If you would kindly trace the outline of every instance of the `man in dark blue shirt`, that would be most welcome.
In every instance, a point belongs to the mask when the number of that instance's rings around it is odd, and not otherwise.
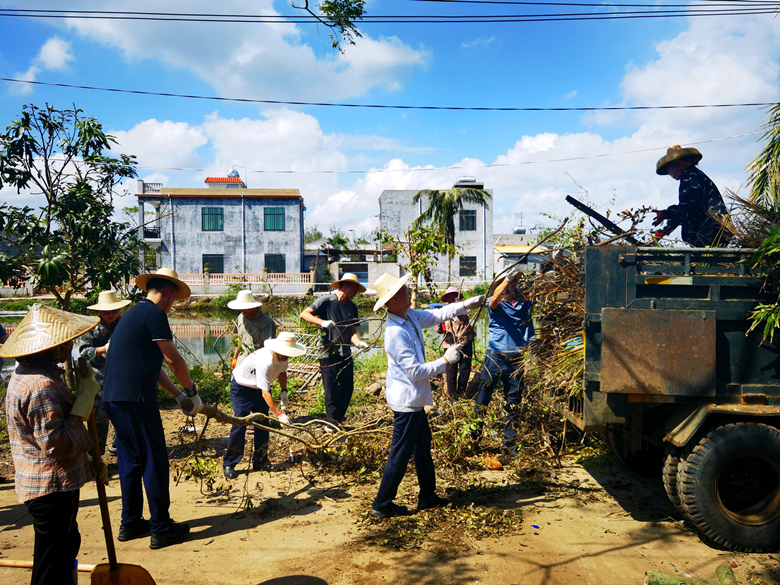
[[[476,444],[481,436],[484,422],[481,418],[491,400],[495,388],[499,381],[502,382],[506,405],[504,420],[504,432],[501,458],[505,460],[513,459],[517,454],[516,431],[515,427],[518,417],[517,413],[524,388],[522,354],[523,347],[534,339],[534,328],[530,310],[533,303],[524,299],[517,288],[517,282],[520,272],[513,268],[508,271],[502,283],[498,285],[488,303],[489,331],[490,338],[481,373],[479,390],[476,396],[474,411],[476,418],[472,427],[471,438]]]
[[[189,524],[174,522],[170,517],[169,462],[157,397],[158,384],[173,396],[185,414],[196,414],[202,407],[184,359],[176,348],[166,314],[177,300],[190,297],[189,287],[171,270],[162,268],[155,273],[139,275],[136,279],[136,285],[147,292],[147,297],[126,312],[113,333],[107,358],[104,383],[104,405],[117,434],[117,458],[122,494],[122,519],[117,540],[126,541],[151,533],[150,548],[156,549],[182,542],[189,534]],[[172,381],[162,366],[164,358],[187,392],[183,392]],[[150,521],[142,519],[144,486],[150,511]]]
[[[679,182],[679,203],[658,211],[652,225],[659,225],[665,220],[667,224],[655,234],[660,238],[673,232],[678,226],[682,225],[682,240],[694,247],[708,247],[726,244],[729,239],[714,216],[726,215],[727,211],[720,193],[711,179],[696,166],[703,156],[696,148],[684,148],[674,146],[668,149],[667,154],[657,162],[657,174],[670,176]]]

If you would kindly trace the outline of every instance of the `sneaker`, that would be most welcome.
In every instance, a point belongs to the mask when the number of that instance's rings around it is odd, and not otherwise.
[[[391,502],[391,503],[381,508],[371,508],[371,515],[375,518],[385,518],[408,515],[408,510],[405,506],[401,506]]]
[[[190,530],[189,524],[173,522],[170,528],[165,532],[152,533],[150,544],[150,548],[154,550],[181,543],[186,540]]]
[[[148,535],[150,531],[150,521],[143,519],[141,519],[134,522],[120,525],[120,526],[117,538],[120,542],[125,542]]]
[[[419,502],[417,506],[417,511],[439,507],[443,507],[450,504],[450,500],[446,498],[434,494],[432,498],[424,502]]]
[[[234,479],[238,477],[238,474],[235,468],[235,466],[224,466],[224,475],[226,479]]]

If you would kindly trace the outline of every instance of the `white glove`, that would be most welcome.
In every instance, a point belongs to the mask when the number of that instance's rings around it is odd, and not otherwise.
[[[93,369],[84,361],[84,366],[82,370],[81,363],[84,358],[79,358],[78,366],[75,369],[75,379],[76,385],[75,396],[75,400],[72,406],[70,414],[84,420],[88,420],[93,408],[95,397],[101,388],[99,383],[95,379],[95,374]]]
[[[457,362],[461,357],[461,351],[460,351],[462,344],[459,343],[447,349],[443,357],[448,364],[453,364]]]
[[[104,349],[104,355],[108,353],[110,342],[110,340],[105,344]]]
[[[277,420],[281,423],[286,425],[290,425],[291,423],[289,418],[286,414],[282,412],[281,414],[277,416]]]
[[[468,310],[471,310],[480,306],[484,303],[484,295],[478,295],[465,300],[463,303],[464,307]]]
[[[515,281],[520,273],[521,271],[516,267],[511,267],[504,275],[504,277],[506,281]]]
[[[361,348],[368,348],[369,346],[366,341],[360,340],[356,345],[356,347]]]
[[[336,328],[336,324],[334,321],[330,320],[323,320],[321,324],[320,323],[320,327],[324,329],[331,330]]]
[[[280,405],[282,410],[286,410],[288,408],[289,404],[289,400],[288,391],[286,390],[282,390],[280,396]]]
[[[179,407],[184,414],[190,416],[199,413],[203,408],[203,404],[200,398],[197,394],[190,398],[183,391],[175,397],[175,399]]]

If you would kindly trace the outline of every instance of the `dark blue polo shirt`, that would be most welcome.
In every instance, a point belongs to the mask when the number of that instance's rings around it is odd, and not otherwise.
[[[491,309],[488,299],[489,331],[490,340],[487,349],[502,353],[518,353],[534,336],[534,327],[530,312],[532,304],[530,301],[513,301],[501,302],[495,310]],[[113,340],[111,348],[113,350]]]
[[[157,401],[157,384],[164,357],[156,340],[172,340],[173,338],[166,313],[149,300],[145,298],[124,314],[112,335],[107,357],[103,390],[103,400],[109,402],[138,401]]]

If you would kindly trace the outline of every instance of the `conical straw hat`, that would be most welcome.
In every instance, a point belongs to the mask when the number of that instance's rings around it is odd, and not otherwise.
[[[82,335],[96,326],[100,320],[98,316],[84,316],[52,308],[39,304],[34,304],[18,326],[0,348],[0,357],[15,358],[38,353],[55,347]]]
[[[399,279],[389,274],[385,273],[380,276],[374,284],[374,288],[377,292],[378,299],[373,307],[374,313],[384,306],[387,301],[391,298],[402,288],[409,278],[410,274],[405,275]]]
[[[265,341],[264,346],[279,354],[291,357],[297,357],[306,354],[306,346],[296,342],[296,335],[291,332],[280,332],[277,338]]]
[[[156,271],[157,272],[141,274],[135,278],[135,284],[142,290],[147,291],[147,284],[149,280],[156,278],[162,278],[176,284],[178,289],[177,300],[183,300],[188,298],[191,294],[189,286],[178,278],[178,274],[174,270],[167,268],[161,268]]]
[[[681,159],[685,160],[692,164],[698,164],[703,157],[701,153],[697,149],[692,147],[688,148],[681,148],[678,144],[669,148],[666,155],[665,155],[657,161],[657,167],[656,171],[658,175],[664,175],[668,174],[668,169],[665,167],[671,162]]]
[[[103,291],[99,293],[98,303],[87,307],[88,310],[106,311],[110,311],[122,308],[130,304],[131,300],[124,300],[120,299],[116,292],[111,290]]]

